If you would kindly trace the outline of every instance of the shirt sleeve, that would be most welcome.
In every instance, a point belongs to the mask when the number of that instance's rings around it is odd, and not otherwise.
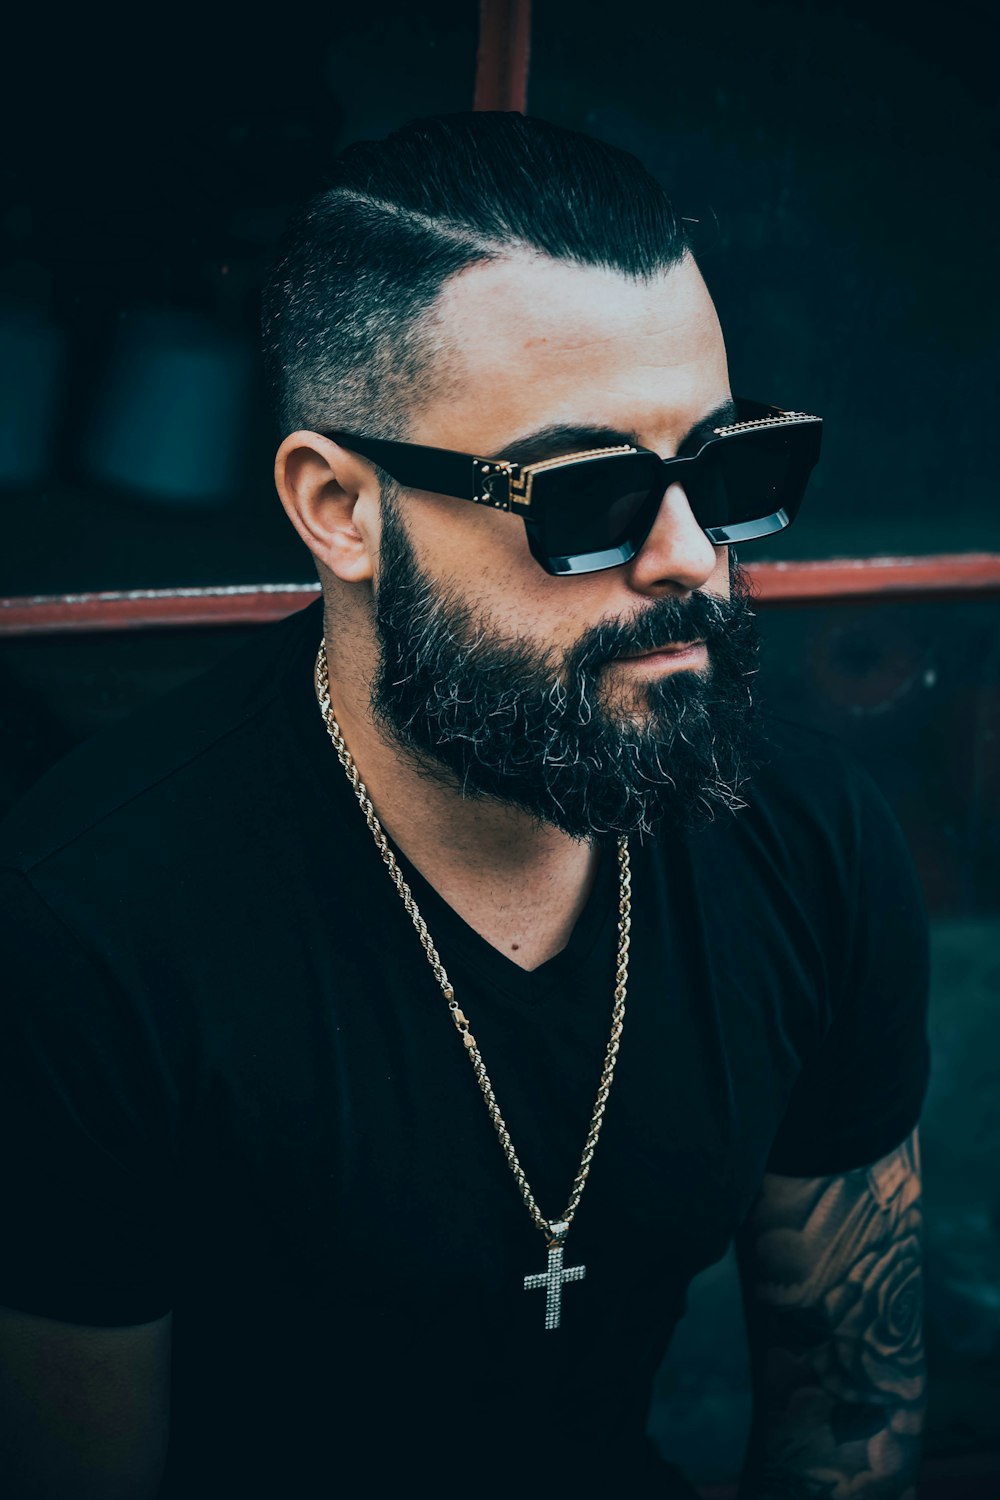
[[[851,800],[853,909],[847,922],[850,935],[845,961],[830,967],[844,976],[825,1037],[803,1064],[767,1160],[766,1170],[794,1176],[833,1175],[871,1164],[900,1144],[917,1125],[927,1087],[931,1062],[927,1030],[930,964],[928,915],[918,873],[896,817],[868,771],[851,758],[848,781]]]
[[[0,869],[0,1179],[3,1185],[3,1227],[0,1233],[0,1305],[69,1322],[110,1326],[149,1322],[171,1310],[172,1179],[161,1071],[147,1025],[104,971],[99,956],[88,955],[20,872]]]

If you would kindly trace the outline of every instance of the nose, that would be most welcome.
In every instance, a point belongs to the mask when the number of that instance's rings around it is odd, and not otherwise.
[[[695,519],[682,484],[676,483],[667,488],[652,527],[640,550],[626,567],[631,586],[642,591],[657,590],[671,584],[690,591],[702,587],[718,567],[721,548],[716,548]]]

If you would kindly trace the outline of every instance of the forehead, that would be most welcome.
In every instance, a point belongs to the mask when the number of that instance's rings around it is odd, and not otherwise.
[[[636,432],[643,445],[668,453],[702,414],[720,403],[729,393],[725,346],[715,309],[698,268],[691,257],[646,283],[607,270],[527,256],[472,267],[449,279],[435,307],[435,336],[445,377],[414,415],[410,440],[465,451],[501,454],[518,434],[550,425],[607,427]]]

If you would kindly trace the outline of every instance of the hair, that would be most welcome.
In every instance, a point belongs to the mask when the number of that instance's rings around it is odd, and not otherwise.
[[[616,271],[646,281],[679,263],[690,248],[685,229],[661,186],[633,155],[584,134],[515,112],[457,113],[413,120],[381,140],[356,142],[336,157],[326,188],[302,207],[285,232],[263,292],[264,358],[282,436],[300,427],[337,426],[384,438],[405,438],[418,395],[426,397],[449,366],[435,329],[432,310],[446,280],[467,267],[524,254]]]

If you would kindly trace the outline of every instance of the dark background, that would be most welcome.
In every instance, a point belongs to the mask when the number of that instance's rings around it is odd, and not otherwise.
[[[381,134],[410,115],[471,106],[478,29],[475,3],[307,5],[293,2],[253,16],[217,7],[157,11],[24,8],[6,44],[6,133],[0,323],[8,353],[0,364],[0,505],[6,513],[0,594],[313,577],[310,561],[275,504],[270,475],[273,441],[256,352],[258,287],[269,252],[291,205],[322,185],[325,162],[350,139]],[[989,438],[996,387],[995,206],[996,116],[987,6],[962,0],[942,11],[898,3],[722,3],[708,8],[545,0],[535,7],[529,110],[631,148],[658,174],[689,221],[728,336],[735,390],[826,417],[825,455],[799,523],[746,555],[783,558],[985,550],[1000,545]]]
[[[192,585],[308,582],[316,574],[272,492],[273,435],[256,351],[258,285],[289,207],[323,184],[325,165],[341,146],[417,115],[471,106],[479,19],[475,3],[396,4],[357,8],[289,3],[266,11],[105,7],[98,13],[24,8],[5,32],[4,256],[0,284],[0,596]],[[740,550],[741,561],[1000,551],[1000,519],[991,456],[997,344],[995,167],[997,124],[992,12],[985,4],[735,3],[673,8],[641,1],[543,0],[535,6],[528,110],[633,149],[664,182],[690,226],[728,338],[735,391],[825,416],[824,456],[795,527]],[[928,1204],[929,1473],[947,1473],[946,1496],[1000,1493],[1000,1462],[977,1490],[957,1476],[1000,1453],[1000,769],[1000,630],[995,596],[763,608],[764,689],[777,709],[840,734],[873,772],[899,816],[920,872],[932,917],[934,1073],[922,1128]],[[60,752],[228,651],[245,633],[219,628],[5,640],[0,658],[5,730],[0,750],[0,805],[11,800]],[[749,1405],[735,1281],[728,1258],[696,1282],[691,1310],[662,1369],[650,1421],[666,1452],[707,1481],[738,1471]]]

